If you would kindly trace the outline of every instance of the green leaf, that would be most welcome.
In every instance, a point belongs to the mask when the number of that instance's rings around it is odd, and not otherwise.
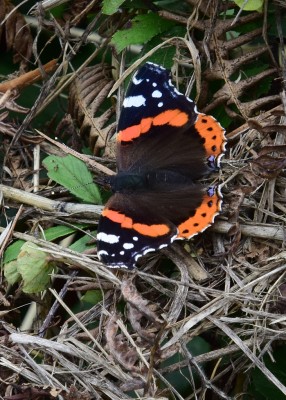
[[[21,276],[18,271],[18,265],[16,260],[14,260],[4,265],[4,275],[7,280],[9,284],[13,285],[21,279]]]
[[[164,374],[164,378],[185,398],[192,392],[192,387],[191,383],[192,379],[188,367],[184,367],[179,370]],[[187,347],[192,356],[195,356],[206,353],[210,351],[210,347],[209,343],[199,336],[193,339],[187,343]],[[162,368],[170,366],[184,360],[184,356],[180,353],[176,353],[176,354],[162,362],[160,367]],[[193,371],[193,377],[196,381],[197,375],[196,371]]]
[[[49,156],[42,162],[48,171],[48,175],[51,179],[65,187],[73,194],[82,200],[89,203],[102,204],[101,196],[97,185],[93,183],[92,175],[86,166],[84,162],[71,155],[64,156],[66,157],[53,156]]]
[[[57,226],[49,228],[44,231],[44,236],[47,241],[52,241],[58,238],[66,236],[75,232],[79,229],[82,229],[86,227],[86,225],[80,224],[76,224],[75,227],[61,226]],[[25,241],[21,240],[17,240],[9,246],[7,248],[4,254],[4,264],[6,264],[16,259],[17,259],[18,256]]]
[[[159,34],[169,29],[174,26],[174,22],[166,20],[162,18],[158,15],[154,13],[150,12],[151,13],[136,16],[131,22],[130,28],[116,32],[113,36],[111,43],[116,47],[117,52],[120,52],[128,46],[132,44],[145,44],[154,37]]]
[[[262,12],[262,11],[264,0],[234,0],[234,3],[238,5],[241,8],[246,11],[255,11]]]
[[[21,248],[25,242],[26,241],[20,240],[18,240],[8,246],[4,254],[4,264],[9,263],[9,262],[14,260],[17,259],[18,256],[20,252]]]
[[[148,61],[164,66],[167,69],[171,69],[172,65],[173,66],[175,54],[176,54],[176,50],[175,46],[170,46],[166,47],[160,48],[148,58]],[[138,58],[140,58],[150,50],[160,43],[162,39],[157,36],[156,37],[149,41],[147,45],[143,47],[142,51],[140,53]]]
[[[52,241],[58,238],[66,236],[78,231],[78,228],[81,229],[85,227],[87,225],[80,224],[82,225],[77,224],[77,225],[73,227],[67,226],[63,226],[61,225],[49,228],[44,231],[44,235],[46,240],[48,241]]]
[[[23,291],[26,293],[36,293],[46,289],[49,285],[50,281],[50,275],[55,267],[55,263],[51,259],[51,255],[43,251],[38,247],[34,244],[30,242],[26,242],[22,247],[19,255],[17,259],[17,271],[21,274],[23,281]]]
[[[285,399],[285,395],[271,382],[265,376],[260,369],[254,368],[251,372],[250,377],[252,382],[249,389],[250,393],[256,394],[256,398],[263,400],[270,400],[274,399],[277,400],[281,400]],[[274,362],[267,354],[263,359],[265,365],[276,377],[285,387],[286,383],[285,361],[286,353],[286,346],[283,345],[278,347],[273,351],[272,355]]]
[[[123,4],[125,0],[103,0],[102,13],[107,15],[111,15],[117,12],[119,7]]]
[[[85,235],[71,245],[69,248],[70,249],[77,252],[82,253],[89,249],[91,249],[95,247],[94,243],[89,244],[92,240],[92,239],[96,237],[96,232],[91,232],[90,235]]]
[[[95,305],[101,301],[102,301],[102,291],[100,290],[89,290],[81,297],[81,301],[84,303]]]

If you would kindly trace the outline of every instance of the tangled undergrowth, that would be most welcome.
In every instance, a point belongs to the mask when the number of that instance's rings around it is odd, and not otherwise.
[[[2,258],[0,363],[0,396],[4,399],[206,399],[284,399],[286,387],[284,372],[286,283],[285,278],[286,145],[285,140],[286,102],[285,98],[286,60],[284,47],[286,10],[283,1],[264,2],[260,10],[243,10],[238,2],[202,1],[147,2],[140,6],[121,1],[113,11],[108,1],[71,1],[53,10],[45,1],[23,11],[8,1],[0,0],[0,36],[4,55],[10,58],[13,75],[5,76],[2,66],[0,130],[1,197],[0,253]],[[143,259],[136,271],[109,270],[97,260],[95,239],[98,219],[107,195],[92,182],[115,170],[113,136],[122,101],[125,78],[147,59],[172,68],[174,81],[180,89],[196,100],[200,111],[213,114],[226,129],[228,144],[220,175],[208,179],[221,182],[224,199],[223,210],[213,226],[187,243],[175,243],[166,250]]]

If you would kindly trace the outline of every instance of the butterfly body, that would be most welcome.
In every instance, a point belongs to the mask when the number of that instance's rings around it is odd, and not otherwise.
[[[117,144],[117,174],[109,178],[109,183],[113,193],[100,218],[98,230],[98,256],[107,266],[117,268],[133,268],[140,257],[150,252],[167,246],[177,239],[187,239],[204,230],[209,226],[220,211],[222,202],[219,187],[205,188],[196,180],[218,169],[221,156],[225,149],[224,130],[213,117],[198,113],[194,102],[178,92],[171,82],[168,71],[164,68],[152,63],[147,63],[134,75],[127,91],[118,125]]]

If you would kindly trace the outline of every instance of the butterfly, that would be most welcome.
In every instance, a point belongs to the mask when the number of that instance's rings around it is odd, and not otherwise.
[[[216,215],[221,211],[222,197],[219,186],[204,187],[197,180],[219,169],[221,157],[225,151],[225,131],[213,117],[198,112],[195,103],[176,89],[172,83],[169,72],[163,67],[147,61],[134,75],[128,87],[123,103],[117,131],[117,174],[107,178],[113,194],[107,203],[99,220],[97,238],[97,253],[100,260],[109,267],[118,268],[134,268],[138,259],[149,252],[161,249],[169,245],[175,240],[188,239],[203,231],[213,223]]]

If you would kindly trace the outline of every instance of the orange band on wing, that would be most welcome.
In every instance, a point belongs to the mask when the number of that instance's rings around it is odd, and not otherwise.
[[[224,130],[218,122],[211,116],[203,114],[199,114],[195,126],[196,130],[199,132],[200,136],[206,140],[204,144],[207,154],[207,155],[211,155],[218,156],[222,153],[224,146],[226,140],[224,134]]]
[[[148,133],[152,125],[157,126],[169,125],[175,127],[180,127],[184,125],[188,122],[189,118],[187,113],[183,112],[178,109],[174,109],[176,110],[171,110],[165,111],[154,117],[143,118],[140,123],[140,124],[129,127],[119,132],[117,136],[117,141],[131,141],[136,138],[143,134]]]
[[[120,224],[122,228],[132,229],[141,234],[146,236],[155,237],[167,235],[170,231],[170,229],[167,225],[163,224],[154,224],[150,225],[138,223],[134,223],[132,219],[123,214],[119,212],[108,209],[103,209],[102,215],[114,222]]]
[[[177,127],[180,127],[184,125],[188,122],[188,115],[184,112],[183,112],[178,109],[174,109],[176,110],[171,110],[165,111],[153,118],[153,125],[157,126],[160,125],[164,125],[166,124]]]
[[[179,231],[177,237],[180,238],[189,238],[193,236],[202,231],[209,226],[214,222],[214,217],[220,212],[221,208],[222,201],[218,194],[214,194],[213,196],[205,196],[202,203],[196,210],[195,214],[177,227]]]

